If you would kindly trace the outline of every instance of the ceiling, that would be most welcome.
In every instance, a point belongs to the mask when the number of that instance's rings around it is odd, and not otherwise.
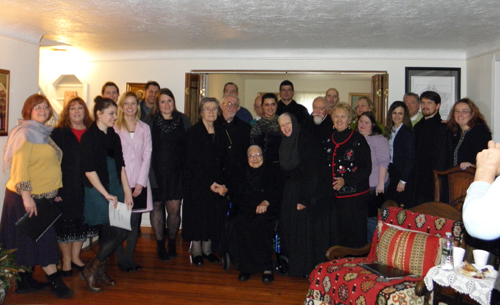
[[[38,43],[43,36],[43,44],[57,44],[64,43],[94,54],[142,52],[155,52],[161,54],[191,54],[202,50],[210,54],[221,54],[255,56],[275,54],[277,56],[348,57],[406,56],[455,58],[464,59],[500,49],[500,28],[497,23],[500,18],[499,0],[311,0],[307,1],[289,0],[285,1],[267,0],[38,0],[0,0],[0,34]]]

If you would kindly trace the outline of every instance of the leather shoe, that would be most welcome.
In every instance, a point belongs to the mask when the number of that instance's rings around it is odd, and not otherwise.
[[[242,282],[246,281],[250,279],[251,274],[245,272],[241,272],[238,277],[238,280]]]
[[[274,281],[274,277],[272,273],[263,273],[262,276],[262,282],[264,283],[268,283]]]
[[[65,277],[72,277],[73,273],[73,270],[71,269],[67,271],[66,270],[62,270],[61,273],[62,276]]]
[[[200,266],[204,264],[203,260],[203,256],[199,255],[200,256],[191,256],[192,264],[195,265]]]
[[[211,253],[208,255],[203,254],[203,258],[207,259],[209,262],[214,263],[219,263],[220,261],[218,257],[213,253]]]

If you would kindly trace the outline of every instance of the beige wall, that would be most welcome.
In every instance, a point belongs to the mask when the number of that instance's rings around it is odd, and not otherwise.
[[[10,88],[9,111],[9,130],[17,125],[17,121],[21,116],[21,110],[25,100],[30,95],[38,92],[39,50],[39,45],[1,36],[0,37],[0,47],[1,51],[0,62],[0,69],[10,70]],[[10,175],[8,173],[0,173],[0,185],[5,185]],[[4,187],[0,191],[0,215],[4,199]],[[7,141],[7,137],[0,137],[0,146],[3,150]]]

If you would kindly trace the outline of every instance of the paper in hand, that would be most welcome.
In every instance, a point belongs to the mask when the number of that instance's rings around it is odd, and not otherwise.
[[[131,231],[131,210],[128,209],[126,204],[119,201],[116,210],[114,207],[114,203],[111,199],[109,202],[109,215],[110,225],[113,226],[125,229]]]

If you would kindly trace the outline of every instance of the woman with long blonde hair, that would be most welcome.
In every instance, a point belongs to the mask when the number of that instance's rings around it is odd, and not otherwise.
[[[138,200],[146,203],[144,207],[133,208],[131,219],[131,230],[127,235],[125,251],[122,246],[118,246],[116,251],[118,258],[118,265],[120,270],[128,272],[141,270],[141,266],[134,261],[132,257],[136,246],[139,233],[140,222],[143,212],[150,212],[152,209],[152,195],[148,175],[150,167],[152,148],[151,132],[149,126],[140,120],[141,113],[140,111],[139,102],[135,93],[128,91],[123,94],[119,99],[117,120],[114,127],[115,131],[119,135],[122,145],[123,156],[129,184],[132,189],[132,196],[134,200]]]

